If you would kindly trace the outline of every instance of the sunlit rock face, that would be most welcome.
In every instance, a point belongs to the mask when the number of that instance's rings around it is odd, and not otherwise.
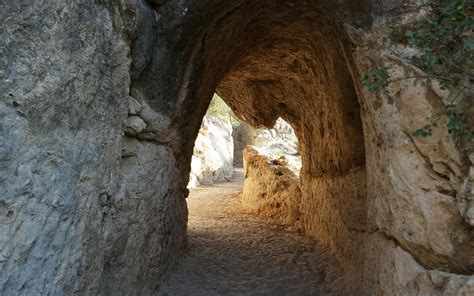
[[[234,125],[232,134],[234,141],[234,165],[239,166],[243,166],[243,151],[247,145],[251,145],[258,149],[259,153],[263,154],[272,159],[280,158],[281,156],[285,157],[288,163],[288,167],[296,174],[298,175],[301,168],[301,156],[300,156],[298,140],[293,128],[287,122],[280,118],[279,118],[271,129],[263,128],[255,129],[244,123],[239,123]],[[235,157],[241,158],[236,160]]]
[[[255,137],[253,145],[258,148],[259,152],[273,159],[284,157],[286,160],[288,168],[298,175],[302,166],[298,140],[293,128],[287,122],[280,118],[279,118],[271,129],[259,129],[255,131]]]
[[[199,186],[200,184],[207,185],[228,180],[232,176],[233,170],[233,165],[234,147],[232,135],[232,125],[229,117],[218,117],[206,115],[203,120],[199,133],[196,139],[191,162],[191,167],[190,180],[188,184],[188,188]]]
[[[370,94],[361,87],[361,77],[376,64],[390,66],[395,78],[418,73],[396,35],[417,16],[401,1],[336,1],[338,12],[324,1],[176,1],[110,0],[90,2],[61,1],[51,2],[21,0],[0,4],[2,52],[0,59],[0,294],[56,294],[149,295],[178,261],[185,245],[187,213],[185,199],[195,139],[212,95],[216,90],[240,118],[254,127],[272,127],[279,116],[292,125],[298,138],[302,158],[300,220],[305,232],[329,247],[345,267],[346,283],[356,295],[394,295],[433,294],[443,291],[472,294],[474,261],[472,147],[459,146],[440,126],[431,138],[415,139],[409,133],[425,123],[437,108],[449,103],[448,95],[433,84],[415,78],[391,84],[386,92]],[[457,100],[472,115],[472,92]]]
[[[245,208],[260,216],[273,219],[282,224],[293,226],[297,229],[301,229],[300,216],[301,194],[299,178],[289,167],[287,159],[283,156],[279,158],[271,158],[265,154],[261,154],[254,146],[248,146],[243,150],[244,176],[244,184],[242,196],[242,203]]]

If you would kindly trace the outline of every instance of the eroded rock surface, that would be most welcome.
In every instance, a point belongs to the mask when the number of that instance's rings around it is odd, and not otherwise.
[[[187,187],[195,187],[201,184],[209,185],[215,182],[222,182],[228,180],[231,176],[233,172],[233,157],[234,151],[232,133],[232,126],[229,118],[225,117],[218,117],[206,115],[203,120],[198,136],[195,143],[191,165],[190,181]]]
[[[279,118],[271,129],[261,128],[256,130],[244,122],[234,126],[233,132],[234,146],[234,157],[237,157],[241,159],[234,159],[234,165],[241,167],[243,164],[243,152],[246,146],[251,145],[258,148],[259,152],[271,158],[277,158],[284,156],[288,161],[289,167],[298,175],[301,168],[301,158],[299,150],[298,140],[293,128],[287,122],[280,118]]]
[[[298,226],[300,217],[301,190],[300,189],[298,176],[288,168],[288,162],[284,156],[278,159],[274,158],[270,158],[266,155],[260,153],[255,147],[248,146],[243,150],[244,162],[244,183],[242,197],[242,203],[244,207],[256,213],[261,216],[271,218],[285,224],[290,225]]]
[[[248,145],[253,145],[255,138],[255,129],[250,126],[244,122],[242,122],[233,126],[233,130],[232,135],[234,143],[234,167],[243,167],[243,152],[244,148]]]
[[[180,257],[186,241],[186,198],[194,144],[209,101],[216,90],[241,119],[255,127],[271,127],[280,116],[294,126],[302,155],[300,218],[304,231],[320,240],[342,263],[347,284],[355,295],[442,294],[471,293],[474,262],[472,146],[458,143],[442,128],[444,117],[430,138],[416,139],[409,133],[429,121],[436,110],[452,101],[447,92],[439,89],[436,82],[419,79],[404,79],[391,84],[386,92],[371,94],[362,88],[361,77],[377,64],[390,66],[394,79],[421,74],[409,57],[413,51],[402,44],[398,35],[420,15],[408,1],[335,1],[297,1],[145,1],[141,0],[67,1],[0,1],[1,36],[0,65],[0,294],[75,294],[150,294]],[[472,92],[468,91],[457,100],[473,124]]]
[[[1,1],[0,6],[1,30],[0,65],[0,295],[7,295],[147,295],[159,284],[159,280],[176,261],[185,244],[186,218],[185,191],[180,185],[180,176],[172,149],[158,143],[169,133],[160,133],[159,137],[141,137],[150,131],[169,129],[148,105],[130,98],[132,40],[127,37],[126,29],[131,29],[135,18],[144,8],[149,16],[157,14],[145,4],[124,6],[111,1],[90,2],[84,1]]]
[[[253,146],[257,147],[260,153],[264,154],[270,158],[275,159],[284,156],[288,162],[288,166],[292,171],[298,175],[302,166],[298,140],[293,128],[287,122],[280,118],[279,118],[271,129],[257,129],[255,132],[255,137]]]
[[[458,295],[473,290],[472,279],[474,272],[474,230],[469,223],[467,201],[472,199],[472,190],[469,194],[473,178],[469,173],[472,168],[472,162],[469,158],[473,150],[455,141],[445,128],[446,118],[442,118],[432,137],[424,138],[413,138],[412,132],[433,118],[439,109],[449,103],[449,97],[455,94],[439,90],[438,82],[419,79],[403,79],[398,82],[390,84],[386,92],[370,94],[359,85],[364,125],[368,183],[367,191],[368,219],[370,234],[367,246],[365,283],[369,290],[389,291],[394,294],[423,294]],[[368,71],[373,61],[389,67],[392,79],[420,75],[420,70],[411,63],[412,50],[393,40],[389,41],[380,36],[395,37],[403,26],[409,25],[417,15],[414,11],[407,10],[377,18],[370,31],[363,32],[347,25],[347,30],[351,39],[357,46],[353,53],[356,76]],[[438,290],[427,284],[417,290],[402,290],[407,287],[417,286],[421,277],[425,279],[439,271],[445,272]],[[473,112],[472,93],[467,92],[459,104],[466,106],[466,112]],[[464,283],[455,290],[453,282]],[[385,274],[397,275],[395,281]],[[378,275],[374,278],[369,275],[369,270]],[[385,282],[385,288],[380,287],[380,282]],[[386,26],[395,22],[398,26]]]

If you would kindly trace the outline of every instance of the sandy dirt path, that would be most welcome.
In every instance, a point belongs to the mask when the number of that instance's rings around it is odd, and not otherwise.
[[[336,266],[336,261],[327,250],[308,237],[286,230],[281,226],[274,225],[269,222],[253,216],[242,208],[240,202],[243,181],[242,170],[237,170],[231,182],[216,184],[211,187],[203,187],[192,189],[188,201],[189,212],[188,235],[188,250],[186,256],[171,276],[155,295],[166,296],[187,296],[244,295],[344,295]]]

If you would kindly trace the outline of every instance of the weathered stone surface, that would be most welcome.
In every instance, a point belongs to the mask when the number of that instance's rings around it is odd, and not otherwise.
[[[256,131],[256,137],[255,142],[259,147],[263,147],[273,145],[272,141],[273,142],[280,142],[276,143],[282,146],[281,148],[285,154],[294,154],[298,153],[298,140],[295,133],[293,128],[284,119],[278,118],[275,124],[272,128],[268,130],[262,129]]]
[[[287,122],[280,118],[279,118],[271,129],[255,129],[245,123],[240,123],[234,127],[233,131],[234,147],[234,157],[239,158],[234,160],[234,165],[241,166],[243,157],[242,153],[247,145],[251,145],[257,147],[260,153],[262,153],[271,158],[278,158],[281,156],[285,156],[289,164],[289,168],[298,174],[301,167],[301,158],[299,154],[298,140],[292,127]]]
[[[243,206],[261,216],[271,218],[283,223],[295,226],[299,226],[300,213],[299,208],[301,201],[301,191],[299,185],[299,178],[288,168],[288,164],[284,158],[276,159],[271,159],[264,155],[260,154],[258,150],[251,146],[247,146],[243,151],[244,163],[244,185],[242,197]]]
[[[300,218],[306,232],[326,244],[345,267],[347,281],[355,295],[471,294],[474,263],[472,145],[458,143],[442,129],[442,119],[432,138],[414,139],[409,133],[424,124],[436,110],[449,102],[448,94],[431,82],[418,79],[397,81],[385,92],[370,94],[363,89],[359,79],[376,64],[390,66],[394,78],[421,73],[408,59],[413,50],[401,45],[395,35],[418,16],[407,1],[336,1],[343,14],[334,19],[328,1],[153,1],[152,6],[142,0],[70,1],[21,1],[0,2],[1,32],[0,67],[0,292],[5,295],[78,294],[150,294],[180,255],[185,239],[186,207],[184,202],[195,138],[215,88],[241,118],[255,127],[271,127],[280,116],[293,126],[298,137],[302,159]],[[147,126],[131,138],[124,136],[127,115],[140,116]],[[457,100],[473,121],[472,91]]]
[[[472,163],[467,156],[469,149],[461,150],[454,139],[447,132],[445,127],[447,119],[441,118],[431,138],[412,138],[411,133],[431,120],[438,110],[450,102],[449,93],[439,90],[438,82],[419,79],[403,79],[395,83],[390,84],[388,90],[375,95],[367,92],[361,87],[362,109],[366,142],[368,172],[368,216],[371,229],[384,232],[386,237],[393,239],[427,269],[436,269],[450,273],[472,274],[474,270],[474,233],[468,217],[471,197],[472,177],[468,174]],[[383,36],[391,36],[397,32],[397,27],[386,26],[390,18],[377,19],[370,32],[365,32],[363,36],[350,29],[353,40],[360,46],[354,53],[356,67],[359,75],[369,70],[373,61],[389,67],[392,79],[400,78],[422,74],[415,66],[410,64],[409,59],[413,52],[394,42],[388,42],[375,47],[366,46]],[[411,20],[406,16],[397,21],[399,26],[405,25]],[[472,105],[467,104],[466,112],[472,112]],[[469,98],[472,94],[467,93],[467,98],[461,99],[460,103]]]
[[[285,156],[289,164],[289,168],[298,174],[301,168],[301,157],[299,153],[298,140],[294,131],[290,124],[279,117],[274,126],[270,129],[263,128],[255,129],[245,123],[241,123],[235,126],[232,135],[234,142],[234,165],[238,166],[242,166],[242,161],[243,157],[242,153],[247,145],[251,145],[257,147],[260,153],[262,153],[271,158],[278,158],[281,156]]]
[[[228,180],[231,176],[233,172],[233,151],[232,126],[229,118],[225,117],[218,117],[206,115],[203,120],[202,126],[196,139],[191,165],[190,182],[187,187],[194,187],[200,184],[210,185],[215,182],[220,182]]]
[[[244,148],[248,145],[253,145],[255,136],[255,129],[250,126],[244,122],[234,125],[233,128],[232,135],[234,143],[234,167],[243,167],[243,152]]]
[[[193,154],[191,161],[191,170],[187,187],[190,188],[198,187],[201,184],[199,180],[202,179],[202,172],[201,159],[200,159],[194,155]]]
[[[375,295],[383,294],[394,295],[470,295],[474,292],[474,278],[470,275],[462,275],[426,269],[419,264],[412,255],[398,245],[395,240],[389,239],[381,232],[375,232],[368,237],[367,244],[368,248],[367,261],[372,263],[370,265],[366,265],[364,283],[368,291]]]
[[[123,31],[125,22],[118,6],[108,1],[93,2],[81,1],[17,1],[9,3],[2,1],[0,5],[0,16],[2,21],[0,57],[0,295],[62,295],[71,294],[92,295],[149,294],[159,283],[159,279],[176,259],[184,243],[186,210],[173,155],[169,149],[154,143],[140,144],[138,150],[122,152],[128,141],[122,138],[128,111],[126,99],[129,95],[130,77],[130,44]]]
[[[10,3],[2,1],[0,7],[2,23],[0,59],[2,74],[0,85],[0,149],[1,153],[0,178],[0,251],[0,295],[30,295],[76,293],[95,293],[101,289],[106,242],[102,234],[102,213],[100,205],[100,196],[112,194],[120,170],[116,160],[120,158],[121,125],[125,114],[123,107],[129,81],[128,45],[114,28],[115,11],[103,5],[76,2],[18,1]]]
[[[302,165],[300,153],[299,154],[298,140],[293,128],[287,122],[280,118],[279,118],[271,129],[257,129],[255,133],[254,146],[259,148],[259,152],[262,153],[271,158],[278,158],[283,156],[287,159],[289,168],[298,175]]]
[[[125,132],[131,135],[136,135],[140,133],[146,128],[146,124],[141,117],[134,115],[127,117],[125,125],[126,125],[125,129]]]
[[[170,264],[175,264],[177,260],[176,252],[183,248],[185,243],[186,221],[187,213],[182,194],[181,189],[176,185],[179,175],[172,152],[169,148],[147,141],[140,141],[134,138],[124,137],[122,143],[122,157],[120,161],[120,167],[121,171],[115,192],[107,198],[106,203],[101,203],[103,214],[102,220],[104,235],[106,240],[104,272],[104,294],[111,294],[122,293],[126,295],[135,294],[150,295],[159,283],[158,277],[165,275],[169,270]]]

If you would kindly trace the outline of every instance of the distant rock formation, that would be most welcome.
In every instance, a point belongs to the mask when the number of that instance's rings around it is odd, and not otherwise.
[[[233,127],[234,151],[234,165],[241,166],[243,157],[242,153],[247,145],[251,145],[258,149],[260,154],[264,154],[270,158],[277,158],[283,155],[288,160],[289,168],[298,174],[301,167],[301,157],[299,151],[298,140],[294,131],[290,124],[280,118],[279,118],[271,129],[259,128],[261,129],[255,129],[243,122],[238,124]]]
[[[230,178],[233,171],[233,160],[234,146],[232,136],[232,125],[228,117],[219,117],[206,115],[203,120],[198,136],[196,140],[192,158],[191,167],[190,179],[188,187],[195,187],[201,184],[209,185],[215,182],[221,182]]]

